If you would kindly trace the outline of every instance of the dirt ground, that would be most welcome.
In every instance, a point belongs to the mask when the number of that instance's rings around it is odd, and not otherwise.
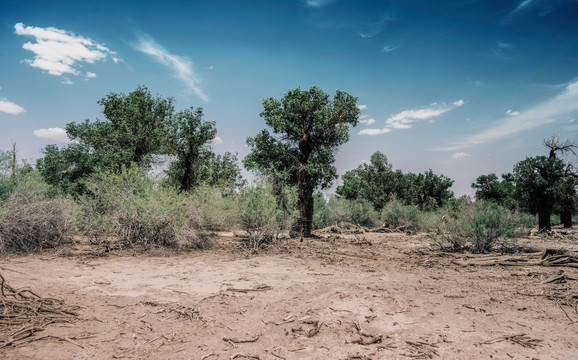
[[[397,233],[321,234],[321,238],[308,241],[288,240],[281,245],[250,256],[233,234],[221,233],[215,250],[182,254],[114,252],[95,257],[82,243],[61,251],[25,256],[5,256],[0,259],[0,272],[13,288],[28,287],[41,296],[58,299],[80,307],[76,321],[49,325],[25,343],[0,349],[0,358],[9,359],[254,359],[578,359],[578,268],[567,266],[554,267],[539,265],[540,252],[550,247],[578,251],[578,235],[576,231],[564,233],[559,229],[555,234],[528,237],[521,242],[527,252],[513,255],[444,254],[431,248],[425,236]]]

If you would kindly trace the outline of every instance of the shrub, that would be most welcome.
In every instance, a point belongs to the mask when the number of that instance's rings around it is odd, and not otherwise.
[[[459,214],[456,213],[446,217],[432,237],[435,243],[444,250],[457,251],[467,249],[476,253],[483,253],[491,250],[496,246],[504,250],[513,244],[514,240],[525,234],[530,218],[493,203],[484,201],[479,201],[468,205],[463,205]]]
[[[205,248],[209,246],[208,239],[195,231],[194,221],[187,216],[190,207],[184,194],[179,194],[176,189],[166,186],[161,186],[150,178],[146,177],[143,171],[137,167],[122,170],[120,174],[104,172],[95,173],[88,180],[86,184],[91,195],[83,198],[83,213],[79,221],[79,227],[85,235],[89,236],[96,240],[111,236],[119,238],[122,243],[129,246],[139,245],[148,248],[156,246],[187,248]]]
[[[295,213],[287,214],[280,208],[278,198],[272,193],[272,189],[269,184],[259,183],[254,186],[247,187],[242,191],[239,202],[239,217],[241,226],[249,235],[249,245],[253,251],[258,250],[264,243],[277,241],[279,233],[282,229],[287,229],[293,222],[295,217]]]
[[[380,220],[385,223],[385,225],[391,228],[406,227],[417,231],[420,227],[420,218],[422,213],[416,205],[406,205],[400,200],[393,198],[384,207],[380,213]]]
[[[27,252],[56,247],[71,241],[74,225],[72,220],[75,207],[74,202],[69,198],[51,195],[51,189],[40,177],[37,173],[30,173],[18,181],[7,200],[1,203],[0,208],[0,252]]]
[[[189,211],[189,216],[192,220],[196,228],[212,231],[221,231],[232,230],[235,226],[239,224],[238,207],[238,196],[235,194],[223,194],[222,190],[218,187],[205,185],[202,185],[197,188],[187,197],[190,204]]]

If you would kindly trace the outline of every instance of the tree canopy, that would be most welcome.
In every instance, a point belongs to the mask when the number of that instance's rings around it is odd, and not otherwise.
[[[251,152],[244,160],[245,166],[249,169],[258,171],[283,183],[298,186],[298,208],[300,215],[297,226],[302,235],[307,237],[311,235],[313,208],[313,192],[315,188],[327,188],[337,176],[336,170],[333,164],[335,160],[334,152],[341,145],[349,140],[349,129],[358,124],[359,109],[356,104],[358,99],[345,92],[337,90],[333,99],[319,88],[314,86],[307,90],[296,89],[288,91],[282,99],[269,98],[262,101],[264,111],[260,114],[274,133],[264,130],[253,138],[247,138],[247,144],[252,148]]]

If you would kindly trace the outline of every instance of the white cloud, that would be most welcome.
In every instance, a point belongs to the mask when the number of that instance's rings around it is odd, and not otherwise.
[[[367,108],[367,105],[363,104],[365,105],[359,105],[357,106],[359,110],[363,110]]]
[[[194,91],[203,101],[208,101],[208,98],[199,87],[198,84],[200,81],[193,68],[193,62],[188,58],[172,54],[148,36],[142,36],[134,46],[137,50],[146,54],[149,55],[162,64],[170,68],[174,73],[175,77],[185,83],[187,87]]]
[[[61,83],[65,85],[71,85],[74,83],[69,79],[71,78],[66,77],[62,79]]]
[[[471,156],[470,154],[463,152],[457,152],[453,154],[452,154],[451,158],[454,159],[460,159],[465,158]]]
[[[217,136],[213,139],[212,138],[211,144],[213,145],[217,145],[222,143],[223,141],[223,139],[221,137]]]
[[[70,32],[52,27],[45,28],[29,26],[25,26],[21,23],[17,23],[14,27],[16,35],[30,36],[34,38],[36,42],[26,42],[22,47],[26,50],[30,51],[35,54],[33,59],[26,59],[23,61],[31,66],[47,71],[50,75],[60,76],[64,74],[69,74],[77,76],[82,73],[77,69],[81,67],[83,62],[91,64],[97,61],[105,60],[109,55],[116,62],[119,60],[112,55],[117,54],[105,46],[97,43],[92,40]]]
[[[360,123],[367,125],[371,125],[371,124],[375,123],[376,120],[372,118],[365,120],[360,120]]]
[[[518,111],[514,111],[510,109],[509,108],[506,112],[506,114],[507,114],[511,116],[516,116],[520,114],[520,112]]]
[[[86,75],[85,73],[86,78],[95,78],[97,75],[95,73],[91,72],[86,72]]]
[[[212,65],[206,68],[209,70],[214,70],[214,66]]]
[[[33,134],[38,137],[43,138],[49,139],[57,142],[66,143],[70,142],[68,138],[64,129],[60,128],[49,128],[47,129],[38,129],[33,131]]]
[[[498,42],[497,45],[499,48],[506,49],[508,49],[512,47],[513,46],[509,43],[503,42]]]
[[[358,132],[359,135],[377,135],[387,133],[392,131],[392,129],[408,129],[412,128],[414,122],[420,120],[428,120],[433,123],[433,118],[438,117],[452,110],[465,104],[465,100],[458,100],[453,102],[451,106],[444,104],[440,105],[436,102],[432,103],[430,107],[414,110],[405,110],[388,118],[385,122],[385,127],[381,129],[365,129]],[[359,122],[369,125],[374,123],[375,119],[371,119],[367,120],[362,120]]]
[[[356,134],[361,135],[378,135],[388,133],[392,131],[390,128],[383,128],[381,129],[365,129],[361,130]]]
[[[0,99],[0,112],[9,113],[7,114],[17,115],[22,113],[25,112],[25,109],[18,105],[5,99]]]
[[[453,101],[453,106],[439,106],[435,105],[428,108],[424,108],[416,110],[406,110],[392,116],[386,120],[386,125],[392,128],[399,129],[409,129],[416,120],[429,120],[433,118],[438,117],[448,112],[457,107],[462,106],[465,102],[462,100]]]
[[[333,2],[335,0],[306,0],[305,3],[308,6],[314,8],[320,8],[329,4]]]
[[[512,117],[513,112],[507,116],[495,122],[493,126],[481,132],[466,137],[460,142],[450,147],[440,150],[455,150],[480,144],[512,136],[520,132],[532,129],[559,120],[578,114],[578,79],[566,85],[565,90],[560,94],[517,114]]]

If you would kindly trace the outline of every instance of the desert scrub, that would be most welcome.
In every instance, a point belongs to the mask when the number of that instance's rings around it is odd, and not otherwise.
[[[210,246],[208,238],[201,235],[194,227],[194,221],[188,216],[188,209],[193,206],[188,203],[185,194],[180,194],[175,188],[161,185],[145,175],[144,171],[137,167],[125,169],[120,173],[99,172],[92,175],[85,185],[91,194],[82,199],[83,213],[79,220],[79,227],[84,234],[96,240],[108,237],[114,237],[119,239],[124,246],[131,246],[138,245],[148,248],[159,246],[177,248],[205,248]]]
[[[469,250],[475,253],[482,253],[490,251],[497,247],[504,251],[515,244],[515,240],[525,234],[531,219],[527,216],[490,202],[479,201],[466,205],[461,205],[459,213],[451,212],[443,218],[438,229],[430,234],[435,244],[444,250],[455,251]]]
[[[294,212],[289,214],[281,208],[278,197],[273,194],[271,185],[260,182],[252,186],[247,187],[243,189],[239,201],[239,217],[241,228],[249,233],[249,245],[252,251],[257,251],[264,244],[278,241],[278,236],[281,230],[286,229],[293,223],[296,215]]]
[[[53,248],[70,242],[74,231],[73,215],[76,207],[72,199],[56,195],[51,187],[43,181],[37,173],[30,173],[18,181],[13,188],[9,197],[0,203],[0,252],[30,252],[48,248]]]
[[[188,216],[193,222],[196,228],[211,231],[223,231],[232,230],[239,224],[238,207],[238,203],[239,199],[238,194],[232,193],[224,192],[218,187],[205,185],[201,185],[190,193],[187,197],[189,203]]]
[[[387,227],[392,228],[404,227],[416,231],[420,229],[420,218],[422,214],[417,205],[407,205],[394,197],[394,198],[387,203],[380,212],[380,219]]]
[[[313,220],[314,228],[318,229],[344,222],[362,226],[371,227],[376,225],[379,221],[379,217],[372,204],[368,201],[364,199],[350,200],[335,196],[331,197],[326,201],[320,193],[314,199],[314,211]]]

